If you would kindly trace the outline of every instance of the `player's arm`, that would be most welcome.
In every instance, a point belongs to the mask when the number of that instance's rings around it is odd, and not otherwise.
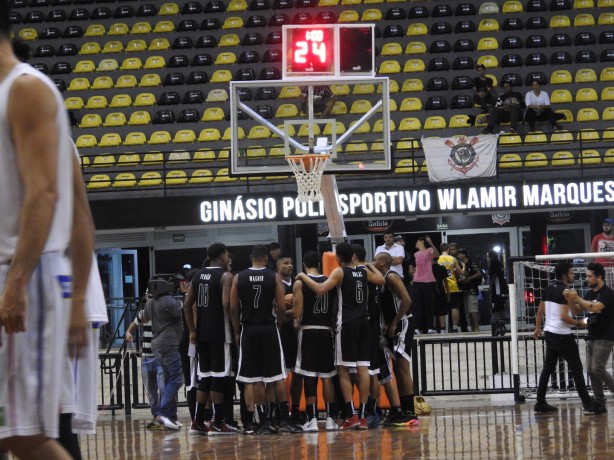
[[[221,277],[222,297],[222,302],[224,314],[229,315],[230,313],[230,293],[232,285],[233,280],[233,276],[231,272],[227,272]]]
[[[297,280],[301,281],[311,290],[318,295],[322,295],[328,292],[338,285],[340,285],[343,280],[343,270],[338,266],[331,274],[329,278],[323,283],[318,283],[305,274],[300,272],[297,276]]]
[[[426,242],[429,244],[433,252],[433,259],[435,260],[439,258],[440,254],[438,250],[433,243],[429,235],[425,235]]]
[[[386,280],[379,270],[374,267],[371,263],[366,263],[365,266],[366,268],[367,278],[369,282],[378,285],[382,285],[386,284]]]
[[[401,307],[391,322],[388,328],[387,333],[388,336],[393,337],[398,323],[408,314],[411,302],[410,297],[406,289],[400,276],[389,275],[387,282],[387,287],[390,287],[393,291],[395,295],[401,299]]]
[[[456,258],[454,258],[454,267],[456,276],[458,276],[463,275],[465,271],[463,267],[461,267],[461,266]]]
[[[276,311],[278,318],[282,318],[285,319],[286,308],[285,291],[283,285],[283,279],[280,274],[276,274],[275,295],[275,303]]]
[[[9,334],[25,331],[25,324],[27,301],[26,291],[33,272],[38,263],[49,234],[58,197],[57,183],[58,139],[58,127],[55,122],[58,109],[60,110],[52,93],[42,81],[32,76],[21,76],[14,83],[9,94],[8,107],[8,121],[11,134],[16,150],[18,174],[23,188],[24,197],[19,217],[18,240],[14,256],[11,260],[6,277],[5,286],[10,288],[3,291],[0,300],[0,322]]]
[[[134,339],[132,334],[135,331],[139,324],[139,317],[142,313],[141,312],[137,313],[137,314],[134,319],[130,324],[127,329],[125,333],[125,338],[128,343],[133,343]]]
[[[575,290],[565,290],[564,294],[568,301],[574,303],[584,310],[593,313],[597,313],[602,311],[606,307],[603,303],[596,300],[591,301],[581,298]]]
[[[285,315],[286,320],[291,320],[301,318],[303,312],[304,304],[304,300],[302,288],[303,284],[301,280],[296,280],[293,286],[293,306],[291,310],[286,310]]]
[[[398,265],[403,263],[405,256],[405,252],[403,248],[401,247],[395,247],[395,252],[396,252],[400,255],[394,256],[392,258],[392,265]]]
[[[579,321],[570,316],[570,306],[566,304],[560,304],[560,317],[563,322],[571,326],[581,328],[586,328],[587,324],[583,321]]]
[[[239,345],[240,339],[240,300],[238,290],[238,275],[235,275],[233,279],[230,291],[230,317],[233,328],[233,332],[235,339],[236,344]]]
[[[196,320],[196,294],[195,292],[197,283],[191,283],[183,303],[183,309],[186,320],[186,326],[188,327],[190,343],[196,343],[196,326],[195,328]]]
[[[536,338],[540,337],[542,333],[542,328],[543,320],[545,312],[545,305],[543,301],[540,301],[538,308],[538,310],[536,316],[535,324],[535,328],[533,332],[533,336]]]

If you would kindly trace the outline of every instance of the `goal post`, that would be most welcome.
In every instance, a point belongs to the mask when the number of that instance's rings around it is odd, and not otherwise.
[[[589,288],[585,287],[586,269],[588,264],[597,260],[604,264],[606,273],[606,284],[614,287],[614,252],[607,253],[579,253],[544,255],[528,257],[510,257],[513,271],[513,283],[510,283],[510,309],[512,352],[512,370],[517,394],[531,399],[536,396],[539,378],[545,358],[545,343],[542,339],[536,340],[533,335],[537,310],[544,291],[548,285],[554,281],[554,269],[557,263],[564,261],[571,263],[575,278],[571,286],[583,296]],[[577,396],[573,380],[565,363],[561,361],[557,370],[551,377],[548,390],[549,396],[562,398]],[[586,355],[586,330],[573,330],[582,357]],[[585,365],[585,376],[588,382]]]

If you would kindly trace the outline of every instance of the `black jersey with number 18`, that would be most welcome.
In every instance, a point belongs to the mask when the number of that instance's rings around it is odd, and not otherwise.
[[[228,340],[229,336],[229,332],[227,329],[227,321],[223,309],[221,280],[226,270],[220,267],[206,267],[197,273],[192,279],[191,285],[196,295],[197,314],[196,326],[197,336],[197,340],[211,342],[223,342]]]
[[[266,268],[249,268],[242,271],[238,274],[237,286],[241,305],[241,322],[245,324],[253,324],[276,323],[276,318],[274,304],[276,289],[276,273]]]
[[[343,273],[343,281],[337,288],[337,301],[338,305],[337,322],[338,325],[344,324],[357,318],[368,317],[368,282],[367,273],[365,269],[361,267],[347,267],[342,267]]]

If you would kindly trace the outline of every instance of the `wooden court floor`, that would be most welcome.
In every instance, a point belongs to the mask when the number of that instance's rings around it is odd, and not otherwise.
[[[560,408],[554,415],[534,414],[532,402],[516,405],[511,402],[492,402],[487,397],[459,400],[428,398],[433,407],[432,415],[421,417],[421,426],[413,428],[380,428],[363,432],[324,432],[309,434],[288,434],[256,437],[243,435],[215,438],[189,436],[187,428],[189,416],[187,410],[179,416],[187,427],[178,432],[146,430],[149,412],[141,409],[130,418],[120,415],[101,414],[96,435],[81,437],[81,448],[85,459],[201,459],[206,460],[239,459],[243,460],[258,459],[286,460],[291,459],[357,459],[361,460],[434,459],[614,459],[614,404],[610,405],[610,413],[597,416],[583,414],[580,400],[549,401]]]

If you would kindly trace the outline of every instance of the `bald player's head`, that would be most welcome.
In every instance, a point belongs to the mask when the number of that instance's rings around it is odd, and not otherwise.
[[[392,264],[392,257],[387,253],[380,253],[375,256],[375,265],[380,271],[384,272],[389,270]]]

